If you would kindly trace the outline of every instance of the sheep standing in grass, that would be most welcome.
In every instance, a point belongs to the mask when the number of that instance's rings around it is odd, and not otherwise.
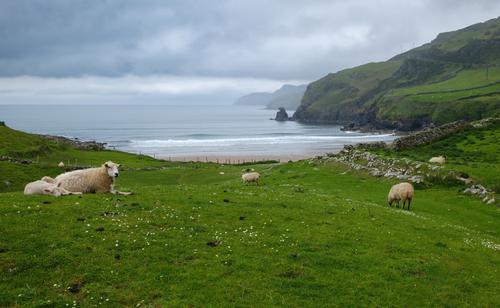
[[[43,180],[39,180],[26,184],[24,191],[24,195],[50,195],[58,197],[65,195],[78,194],[82,194],[77,192],[73,193],[53,183],[50,183]]]
[[[433,157],[428,161],[431,163],[444,164],[446,160],[446,157],[442,155],[441,155],[437,157]]]
[[[403,203],[403,210],[406,202],[408,205],[408,211],[410,208],[411,202],[414,194],[414,190],[413,186],[409,183],[403,182],[405,183],[400,183],[393,186],[392,186],[388,195],[388,202],[390,207],[395,201],[396,203],[398,208],[401,200]]]
[[[63,173],[55,178],[56,183],[65,189],[72,192],[91,193],[109,193],[125,195],[132,194],[128,192],[119,192],[114,189],[115,181],[119,174],[119,170],[118,169],[120,165],[109,161],[97,168],[91,168]]]
[[[247,172],[242,175],[242,181],[247,184],[252,182],[256,182],[258,186],[260,178],[260,174],[257,172]]]

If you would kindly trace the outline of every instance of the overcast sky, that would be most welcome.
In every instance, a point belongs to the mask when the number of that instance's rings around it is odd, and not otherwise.
[[[256,91],[272,91],[284,83],[296,84],[315,80],[328,73],[368,62],[386,60],[394,55],[432,40],[438,33],[453,30],[500,16],[500,1],[418,0],[369,0],[363,1],[305,0],[270,0],[140,1],[2,0],[0,4],[0,104],[19,103],[115,103],[231,102],[240,95]]]

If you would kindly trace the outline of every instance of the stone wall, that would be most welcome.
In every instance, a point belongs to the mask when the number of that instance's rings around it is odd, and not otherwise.
[[[392,146],[395,150],[401,150],[410,149],[420,145],[427,144],[468,128],[471,127],[471,124],[465,121],[458,121],[450,123],[435,128],[431,128],[415,133],[405,136],[399,138],[393,141]]]

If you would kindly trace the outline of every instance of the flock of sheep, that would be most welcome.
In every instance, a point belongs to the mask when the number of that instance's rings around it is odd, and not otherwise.
[[[49,195],[58,196],[75,194],[94,193],[109,193],[127,195],[132,194],[129,192],[122,192],[114,190],[115,181],[119,174],[119,165],[109,161],[97,168],[90,168],[68,172],[58,175],[55,179],[47,176],[44,177],[40,180],[32,182],[26,185],[24,192],[25,195]]]
[[[121,192],[114,189],[115,181],[119,174],[119,165],[109,161],[97,168],[91,168],[63,173],[54,178],[46,176],[39,180],[27,184],[24,191],[24,195],[49,195],[58,196],[89,193],[108,193],[126,195],[132,194],[129,192]],[[399,207],[401,201],[404,210],[406,204],[409,211],[414,194],[414,189],[411,183],[404,182],[392,186],[388,195],[388,203],[390,207],[394,204]],[[242,181],[247,184],[255,182],[258,186],[261,174],[252,169],[246,169],[242,175]],[[428,161],[432,163],[445,164],[445,156],[439,156],[433,157]],[[59,167],[64,167],[64,163],[60,162]]]

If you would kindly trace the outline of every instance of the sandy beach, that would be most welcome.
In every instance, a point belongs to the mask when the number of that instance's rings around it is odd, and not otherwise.
[[[200,155],[184,156],[157,156],[156,159],[162,159],[171,161],[190,162],[210,162],[224,164],[239,164],[253,162],[267,161],[272,160],[284,163],[290,161],[296,161],[313,157],[324,154],[326,153],[296,153],[298,154],[274,155],[219,155],[209,154],[205,155],[201,154]]]

